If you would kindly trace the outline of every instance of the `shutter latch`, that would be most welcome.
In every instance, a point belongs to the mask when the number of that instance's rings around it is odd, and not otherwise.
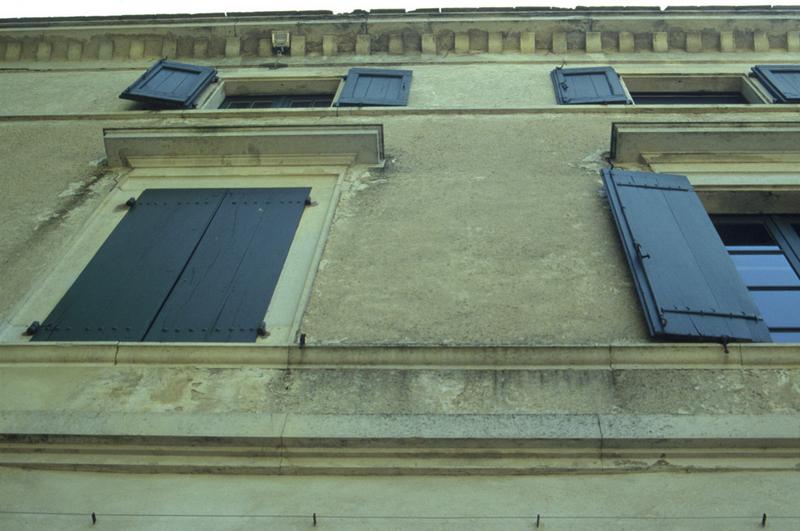
[[[640,261],[646,258],[650,258],[649,254],[644,252],[640,243],[636,242],[637,243],[634,243],[635,248],[637,257]]]

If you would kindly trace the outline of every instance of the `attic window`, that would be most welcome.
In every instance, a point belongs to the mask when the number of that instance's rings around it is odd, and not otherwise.
[[[623,75],[622,79],[634,103],[638,105],[655,104],[663,105],[678,104],[705,104],[709,105],[724,104],[744,104],[765,103],[764,98],[760,92],[746,76],[740,75],[693,75],[689,74],[671,75],[652,74],[654,75]]]

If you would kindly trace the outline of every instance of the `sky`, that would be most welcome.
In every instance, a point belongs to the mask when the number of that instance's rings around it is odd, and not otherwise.
[[[65,0],[31,0],[25,1],[3,0],[0,4],[0,18],[71,16],[96,16],[130,14],[181,13],[208,13],[287,10],[328,10],[340,13],[347,13],[356,9],[401,8],[408,9],[439,7],[503,7],[519,5],[526,6],[542,6],[573,7],[577,5],[588,6],[616,6],[620,5],[655,6],[663,7],[667,5],[679,6],[708,5],[728,6],[733,5],[800,5],[800,0],[760,0],[750,1],[724,0],[720,1],[684,0],[637,0],[630,2],[619,0],[551,0],[547,1],[527,0],[422,0],[294,0],[284,3],[273,0]]]

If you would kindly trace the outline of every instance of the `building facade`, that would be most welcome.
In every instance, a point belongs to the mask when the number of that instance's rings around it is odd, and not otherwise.
[[[800,524],[800,290],[800,80],[800,9],[754,8],[640,8],[375,11],[338,15],[308,12],[0,21],[0,151],[3,163],[0,205],[0,528],[9,529],[133,529],[584,529],[796,529]]]

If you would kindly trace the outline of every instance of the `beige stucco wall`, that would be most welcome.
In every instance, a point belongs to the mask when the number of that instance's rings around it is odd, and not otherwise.
[[[329,478],[264,478],[212,476],[125,476],[102,474],[0,470],[0,492],[8,507],[31,506],[23,503],[30,495],[54,501],[35,505],[39,511],[68,514],[0,515],[0,524],[16,529],[83,529],[89,527],[91,512],[97,513],[97,528],[151,530],[166,529],[227,530],[265,527],[291,530],[324,529],[341,530],[366,529],[479,530],[488,528],[507,531],[535,529],[538,513],[541,529],[584,529],[617,530],[656,529],[672,530],[689,529],[720,530],[759,528],[763,513],[768,514],[767,528],[782,530],[797,529],[788,504],[796,502],[796,473],[702,474],[647,473],[619,476],[436,478]],[[317,513],[317,527],[313,526],[312,514]],[[639,502],[642,491],[647,493],[646,500]],[[191,515],[218,515],[212,519]]]
[[[750,529],[762,514],[796,516],[800,425],[800,346],[732,346],[655,343],[649,337],[600,182],[614,122],[797,121],[794,106],[641,107],[555,106],[549,72],[560,64],[615,64],[621,73],[719,73],[743,75],[756,63],[800,62],[797,52],[772,50],[762,53],[668,53],[491,55],[352,56],[288,58],[288,68],[266,69],[264,58],[202,59],[219,66],[222,77],[338,76],[354,65],[389,65],[414,70],[409,107],[272,111],[144,111],[116,97],[150,61],[20,61],[0,74],[0,329],[6,325],[24,301],[58,265],[126,169],[106,166],[103,128],[382,124],[385,141],[385,167],[347,172],[300,326],[308,347],[174,347],[124,345],[0,346],[0,495],[9,511],[78,512],[82,516],[0,515],[0,527],[74,529],[86,524],[83,512],[132,513],[309,514],[305,520],[280,520],[283,528],[310,528],[310,514],[535,515],[719,516],[714,521],[657,521],[658,528]],[[114,528],[242,528],[242,522],[117,518]],[[532,521],[413,522],[415,528],[530,529]],[[638,529],[641,521],[580,521],[544,520],[547,528]],[[323,524],[332,529],[409,528],[406,521],[361,522],[330,520]],[[438,446],[445,464],[429,465],[419,454]],[[796,520],[770,520],[770,528],[796,528]],[[546,452],[527,448],[539,438],[548,440]],[[615,435],[615,418],[627,427]],[[469,452],[492,448],[490,457]],[[192,475],[170,476],[176,467]],[[721,518],[754,515],[754,520]]]

